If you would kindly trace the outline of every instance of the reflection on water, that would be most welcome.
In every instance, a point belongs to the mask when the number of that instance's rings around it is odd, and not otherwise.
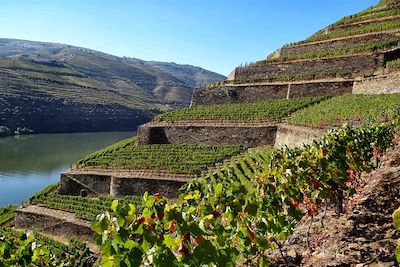
[[[0,138],[0,207],[9,204],[19,204],[30,196],[44,187],[59,180],[60,173],[66,170],[71,164],[79,159],[84,155],[88,153],[99,149],[123,139],[130,137],[134,133],[124,132],[111,132],[107,133],[84,133],[62,134],[48,134]]]

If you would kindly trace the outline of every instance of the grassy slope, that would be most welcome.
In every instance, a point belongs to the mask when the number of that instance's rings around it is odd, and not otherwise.
[[[400,15],[400,6],[385,3],[381,3],[353,15],[348,16],[325,28],[317,32],[305,40],[294,43],[295,45],[318,41],[328,40],[333,38],[350,37],[354,35],[365,34],[389,30],[400,30],[399,19],[395,17]],[[302,59],[308,59],[330,57],[340,56],[366,52],[373,52],[381,50],[386,50],[398,46],[399,40],[399,36],[394,36],[378,41],[373,41],[355,45],[353,44],[346,45],[336,49],[327,50],[316,47],[311,52],[289,54],[282,57],[274,53],[268,56],[266,60],[259,61],[258,64],[262,64],[274,61],[282,61]],[[289,44],[283,48],[290,48],[293,44]],[[362,26],[356,23],[363,22]]]
[[[154,170],[165,171],[173,173],[192,174],[199,174],[201,171],[214,164],[241,152],[242,148],[238,145],[234,146],[225,146],[217,145],[213,146],[191,145],[171,145],[167,144],[159,145],[136,145],[134,139],[130,138],[119,142],[111,146],[88,155],[76,163],[75,167],[80,168],[88,167],[93,168],[123,169],[138,170]]]
[[[370,123],[382,121],[385,121],[392,118],[395,113],[400,107],[400,94],[393,94],[389,95],[345,95],[332,98],[294,113],[287,121],[291,124],[315,127],[320,127],[340,125],[345,122],[357,123]]]
[[[21,40],[5,39],[0,39],[0,58],[4,58],[0,61],[0,68],[15,71],[25,71],[24,74],[28,76],[38,76],[47,79],[75,83],[80,85],[96,87],[100,90],[108,89],[127,96],[133,95],[138,101],[147,104],[171,102],[185,104],[189,103],[194,85],[205,80],[220,80],[226,77],[194,66],[158,62],[163,68],[157,68],[153,63],[135,59],[123,58],[88,49],[59,44],[37,42]],[[24,60],[11,60],[10,57]],[[57,77],[61,75],[65,77]]]
[[[179,109],[166,113],[157,116],[155,120],[168,122],[183,121],[209,120],[218,121],[256,122],[267,121],[272,121],[284,118],[293,112],[297,110],[321,101],[327,97],[304,97],[306,98],[301,98],[286,100],[271,100],[254,103],[211,105],[201,106],[190,108]]]

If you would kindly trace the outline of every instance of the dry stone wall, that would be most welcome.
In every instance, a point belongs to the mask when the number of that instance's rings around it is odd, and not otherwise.
[[[194,106],[212,104],[246,103],[256,102],[264,100],[292,98],[310,96],[335,96],[352,92],[353,80],[347,80],[337,81],[333,81],[315,82],[316,81],[304,82],[283,83],[277,84],[261,84],[226,86],[207,88],[196,88],[193,93],[192,101],[191,105]]]
[[[309,144],[313,141],[321,137],[325,132],[324,130],[314,129],[303,127],[294,126],[288,125],[280,125],[277,132],[275,144],[275,147],[282,147],[286,146],[291,147],[301,146],[305,144]]]
[[[290,85],[289,93],[288,94],[289,98],[307,97],[312,96],[335,96],[345,94],[351,94],[354,81],[352,80],[345,80],[347,81],[321,82],[299,83],[295,83]]]
[[[266,124],[261,124],[251,125],[238,123],[234,124],[209,123],[203,124],[196,123],[178,124],[165,124],[149,123],[139,127],[138,133],[139,137],[139,144],[197,144],[208,145],[223,144],[228,145],[241,144],[246,147],[267,146],[274,146],[277,129],[277,126]]]
[[[77,173],[71,174],[73,173],[61,173],[60,183],[60,187],[59,192],[61,194],[75,195],[79,195],[82,189],[84,189],[90,194],[101,194],[108,195],[110,192],[111,177],[108,175],[97,174],[83,173]]]
[[[381,94],[400,93],[400,72],[395,73],[366,79],[354,83],[353,94]]]
[[[320,50],[325,50],[338,49],[351,46],[368,43],[376,42],[387,39],[395,38],[399,38],[400,32],[398,31],[389,31],[385,32],[370,34],[366,34],[348,38],[340,38],[332,40],[326,40],[318,42],[308,43],[297,45],[286,46],[281,49],[281,55],[282,57],[293,54],[298,54]]]
[[[342,57],[329,58],[306,60],[302,60],[283,62],[278,62],[256,65],[252,65],[245,67],[236,68],[235,77],[238,80],[262,79],[280,76],[297,76],[315,74],[325,74],[327,73],[332,74],[340,72],[341,73],[350,73],[352,74],[359,73],[363,70],[373,70],[384,66],[384,54],[376,53],[366,53],[361,55],[342,56]]]
[[[142,196],[146,191],[150,194],[154,194],[159,193],[168,198],[177,198],[179,190],[188,180],[182,179],[173,179],[169,177],[165,177],[164,179],[156,179],[149,177],[145,178],[141,177],[112,177],[111,191],[111,195],[115,197],[120,197],[128,195],[133,195]]]
[[[159,193],[168,198],[176,198],[180,187],[188,181],[191,177],[190,175],[168,174],[170,173],[145,171],[109,170],[94,170],[70,170],[67,172],[62,174],[60,185],[59,193],[71,195],[79,195],[82,189],[86,189],[90,195],[110,195],[114,197],[120,197],[128,195],[136,195],[140,196],[147,192],[151,194]],[[90,188],[96,188],[96,190],[90,190]]]
[[[193,93],[191,106],[195,106],[200,105],[215,104],[238,103],[244,103],[255,102],[268,99],[281,99],[287,97],[288,84],[272,84],[270,85],[243,85],[232,87],[234,86],[227,86],[208,88],[196,88]]]
[[[93,234],[90,226],[90,222],[80,219],[75,218],[74,215],[67,212],[32,205],[27,207],[22,207],[17,210],[15,220],[15,227],[20,229],[29,230],[35,230],[44,233],[57,235],[69,238],[71,237],[86,241],[93,241]]]

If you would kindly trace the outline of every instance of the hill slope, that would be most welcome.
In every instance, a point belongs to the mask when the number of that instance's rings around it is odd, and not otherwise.
[[[294,98],[307,96],[336,95],[352,93],[353,86],[367,77],[376,76],[382,76],[399,69],[400,47],[400,2],[396,0],[387,0],[353,15],[345,17],[333,24],[322,29],[303,41],[285,45],[264,59],[248,65],[235,68],[225,82],[211,84],[207,87],[195,90],[192,101],[192,105],[250,102],[254,102],[267,99],[286,98]]]
[[[196,67],[188,65],[179,65],[174,63],[150,62],[128,58],[123,58],[88,49],[68,45],[9,39],[0,39],[0,105],[1,109],[0,126],[5,126],[13,131],[20,127],[26,127],[37,132],[61,132],[122,130],[135,129],[137,125],[146,121],[159,111],[166,110],[171,105],[187,105],[190,101],[193,89],[195,85],[215,80],[225,79],[224,76]]]

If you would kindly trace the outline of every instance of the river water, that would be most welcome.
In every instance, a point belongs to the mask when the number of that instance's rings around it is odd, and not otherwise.
[[[70,165],[80,159],[86,154],[112,144],[120,140],[133,136],[133,132],[107,132],[105,133],[79,133],[57,134],[45,134],[0,138],[0,207],[9,204],[19,205],[30,196],[46,186],[58,181],[60,177],[60,173],[68,169]]]

